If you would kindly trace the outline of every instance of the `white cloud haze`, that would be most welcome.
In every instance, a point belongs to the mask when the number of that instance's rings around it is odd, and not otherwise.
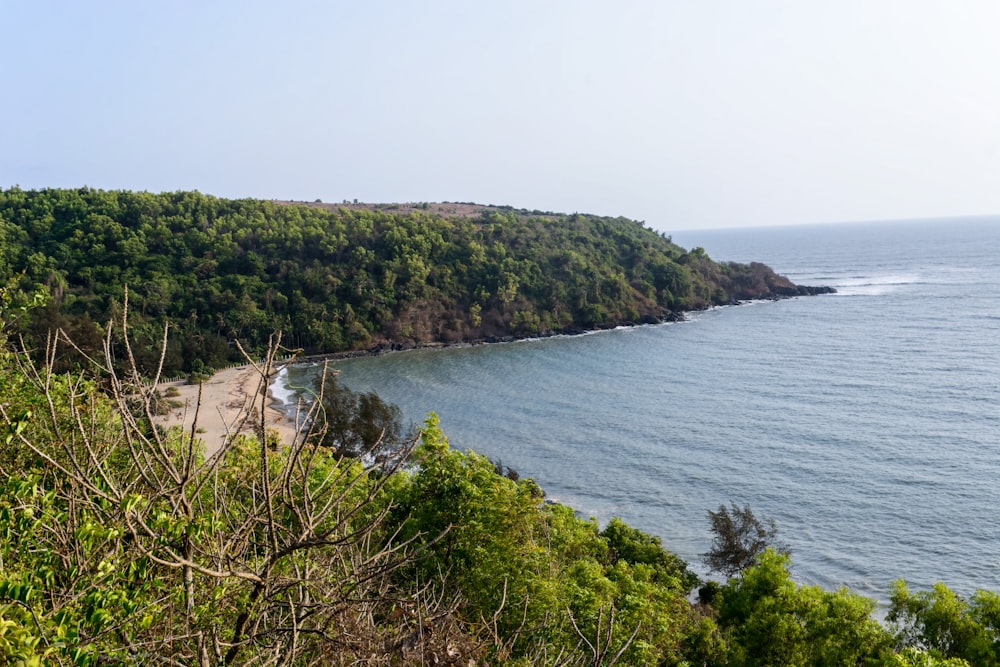
[[[44,1],[7,8],[0,57],[7,93],[0,109],[0,186],[165,190],[194,189],[224,197],[383,201],[466,201],[633,217],[665,231],[677,229],[1000,213],[1000,39],[1000,3],[965,1],[671,1],[315,2],[68,3]]]

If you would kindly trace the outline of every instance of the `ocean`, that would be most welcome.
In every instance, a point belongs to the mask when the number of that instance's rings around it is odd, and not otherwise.
[[[1000,589],[1000,218],[953,219],[677,232],[672,238],[684,247],[702,246],[716,260],[761,261],[800,284],[834,286],[838,293],[714,309],[691,314],[686,321],[503,344],[405,352],[336,362],[342,383],[358,391],[372,391],[401,407],[406,420],[418,425],[428,412],[436,412],[453,447],[476,450],[536,480],[551,498],[605,524],[614,515],[656,536],[705,576],[701,556],[712,543],[707,512],[735,502],[776,521],[780,540],[790,547],[794,579],[832,589],[844,586],[885,603],[892,580],[903,579],[918,590],[942,581],[965,596],[978,589]],[[316,367],[293,367],[280,377],[277,389],[289,396],[310,383]]]

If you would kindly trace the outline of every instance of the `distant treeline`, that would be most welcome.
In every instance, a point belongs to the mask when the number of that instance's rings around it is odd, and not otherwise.
[[[164,366],[168,372],[221,366],[235,356],[234,339],[250,349],[263,349],[271,332],[282,330],[286,344],[311,354],[531,336],[661,320],[688,311],[744,299],[796,294],[797,288],[762,264],[716,263],[697,247],[689,252],[639,222],[622,218],[553,214],[483,206],[477,217],[387,210],[290,205],[258,200],[227,200],[192,192],[161,193],[54,189],[26,191],[16,187],[0,192],[0,283],[31,293],[43,288],[52,298],[16,326],[31,346],[41,350],[48,332],[62,328],[85,350],[99,347],[103,323],[119,316],[128,286],[130,324],[141,366],[152,366],[165,320],[174,328]]]

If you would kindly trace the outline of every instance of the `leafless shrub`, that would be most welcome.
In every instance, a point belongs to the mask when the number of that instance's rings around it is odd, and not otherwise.
[[[89,595],[116,600],[106,621],[80,626],[101,629],[78,637],[79,644],[146,664],[251,665],[408,664],[467,660],[475,645],[455,619],[456,602],[434,594],[430,586],[408,591],[392,578],[393,573],[420,554],[412,542],[399,539],[384,522],[391,507],[383,491],[414,446],[414,440],[377,471],[312,444],[308,433],[270,448],[263,389],[274,371],[281,338],[274,336],[262,363],[246,358],[258,374],[258,391],[249,395],[238,417],[228,423],[224,444],[208,458],[197,436],[203,394],[199,391],[193,423],[186,432],[156,427],[158,375],[142,378],[129,346],[126,299],[121,324],[126,360],[114,359],[111,326],[107,327],[103,360],[89,358],[107,401],[86,374],[56,376],[50,364],[33,365],[25,354],[20,357],[23,373],[45,399],[44,414],[34,415],[33,428],[11,433],[19,450],[43,464],[49,505],[59,509],[42,517],[34,538],[54,555],[55,571],[46,594],[45,616],[53,618],[79,608],[81,599]],[[73,344],[61,333],[50,338],[47,359],[56,360],[60,346]],[[14,425],[18,417],[0,407],[5,423]],[[81,536],[90,525],[92,538],[82,544]],[[307,414],[303,423],[320,423]]]

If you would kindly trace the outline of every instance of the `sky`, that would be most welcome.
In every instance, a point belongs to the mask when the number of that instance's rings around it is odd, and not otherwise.
[[[158,192],[195,189],[219,197],[372,202],[457,201],[634,218],[662,231],[710,228],[1000,214],[1000,3],[996,0],[564,0],[444,1],[332,0],[135,2],[3,0],[0,63],[5,91],[0,102],[0,188],[88,187]]]

